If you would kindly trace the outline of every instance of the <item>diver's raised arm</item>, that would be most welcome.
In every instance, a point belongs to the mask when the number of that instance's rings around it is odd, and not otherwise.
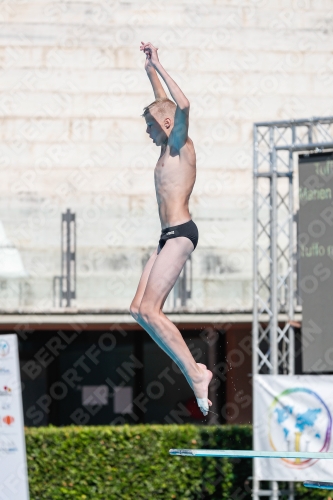
[[[152,86],[155,98],[156,99],[166,98],[168,97],[165,91],[161,82],[154,66],[153,65],[148,53],[146,53],[145,66],[144,66]],[[142,50],[142,46],[141,44],[140,50]]]
[[[164,68],[160,62],[157,53],[158,49],[154,47],[151,43],[142,43],[140,50],[144,51],[147,57],[151,64],[154,68],[160,75],[164,81],[167,86],[170,93],[173,99],[181,111],[189,109],[190,104],[188,100],[180,88],[176,83],[170,76]]]

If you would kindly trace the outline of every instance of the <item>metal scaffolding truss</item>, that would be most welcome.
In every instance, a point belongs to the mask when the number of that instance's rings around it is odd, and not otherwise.
[[[297,187],[295,183],[294,152],[319,152],[333,148],[333,117],[258,123],[254,124],[254,299],[253,322],[253,374],[293,374],[295,357],[294,332],[288,320],[293,320],[297,303],[296,274],[296,233],[295,214],[297,210],[298,196],[294,197]],[[271,483],[271,490],[261,490],[254,472],[253,498],[257,500],[263,495],[275,500],[282,496],[277,483]],[[286,496],[290,500],[294,499],[292,483]]]

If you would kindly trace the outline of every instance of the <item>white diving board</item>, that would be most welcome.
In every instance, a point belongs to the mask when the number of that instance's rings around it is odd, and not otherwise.
[[[333,452],[294,452],[264,451],[242,450],[220,450],[198,449],[170,449],[168,454],[179,456],[215,457],[242,458],[274,458],[307,459],[333,459]]]

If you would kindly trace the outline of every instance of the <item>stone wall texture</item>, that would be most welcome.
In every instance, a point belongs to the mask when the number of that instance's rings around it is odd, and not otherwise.
[[[197,180],[189,207],[200,232],[199,245],[193,255],[193,287],[189,310],[204,311],[243,311],[252,309],[252,132],[253,122],[333,115],[333,0],[176,0],[162,1],[9,0],[1,3],[0,22],[0,135],[0,258],[9,265],[0,265],[0,309],[5,310],[32,308],[41,311],[53,308],[52,280],[60,271],[60,216],[68,207],[77,215],[77,308],[82,309],[127,310],[147,257],[156,247],[160,230],[153,180],[153,171],[159,152],[146,135],[142,109],[154,99],[144,68],[144,56],[139,50],[141,40],[150,41],[158,47],[161,62],[191,101],[190,135],[197,151]]]

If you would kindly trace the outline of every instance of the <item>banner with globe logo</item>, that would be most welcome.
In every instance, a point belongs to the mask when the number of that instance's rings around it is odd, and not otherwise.
[[[0,499],[13,500],[29,500],[29,492],[25,443],[21,385],[20,376],[17,335],[14,334],[0,335]]]
[[[267,450],[282,451],[333,452],[332,422],[333,418],[333,376],[287,375],[254,375],[254,450],[259,451]],[[332,480],[333,460],[285,459],[255,459],[255,473],[258,479],[284,481],[302,481],[306,480],[323,481]]]

